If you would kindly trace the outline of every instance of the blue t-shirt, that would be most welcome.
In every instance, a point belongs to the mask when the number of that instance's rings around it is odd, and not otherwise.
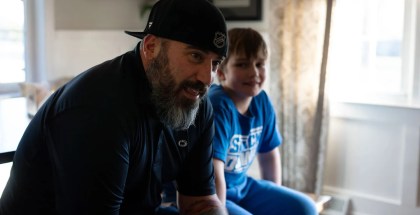
[[[215,134],[213,143],[214,151],[214,158],[222,160],[225,164],[225,178],[227,188],[238,186],[246,182],[246,173],[253,161],[257,153],[269,152],[280,145],[282,141],[281,136],[276,125],[276,117],[274,109],[264,90],[252,99],[247,115],[243,115],[239,113],[230,97],[225,92],[221,86],[215,84],[210,88],[209,95],[214,111]]]

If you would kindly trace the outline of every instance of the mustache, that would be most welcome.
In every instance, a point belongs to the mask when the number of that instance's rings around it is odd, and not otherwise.
[[[182,88],[190,88],[195,90],[199,92],[200,95],[202,95],[206,94],[207,91],[209,87],[210,86],[206,85],[200,81],[184,81],[181,85]]]

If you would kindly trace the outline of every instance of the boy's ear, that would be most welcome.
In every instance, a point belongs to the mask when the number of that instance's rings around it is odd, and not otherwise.
[[[224,72],[222,67],[219,67],[216,72],[216,76],[217,75],[219,81],[224,81],[226,79],[225,76]]]

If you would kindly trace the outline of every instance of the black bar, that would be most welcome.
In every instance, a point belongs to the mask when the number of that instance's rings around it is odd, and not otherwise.
[[[11,162],[13,161],[13,156],[14,158],[15,151],[9,151],[11,152],[6,152],[0,153],[0,164]]]

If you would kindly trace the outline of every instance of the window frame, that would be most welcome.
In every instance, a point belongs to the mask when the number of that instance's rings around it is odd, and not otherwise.
[[[416,104],[420,106],[420,61],[414,59],[420,59],[420,20],[420,7],[420,2],[413,0],[407,0],[405,1],[410,1],[412,5],[407,5],[412,7],[413,9],[413,13],[416,14],[412,16],[412,23],[409,23],[414,27],[413,34],[412,44],[415,44],[412,49],[412,55],[409,59],[411,60],[412,69],[411,69],[413,74],[411,75],[412,81],[413,79],[412,84],[409,89],[411,90],[412,99]]]
[[[420,3],[415,0],[405,0],[404,3],[403,31],[403,35],[401,47],[401,71],[400,75],[401,81],[400,93],[386,93],[384,92],[380,93],[368,92],[365,94],[354,94],[338,95],[334,94],[330,99],[333,102],[345,102],[367,104],[372,104],[409,107],[420,108],[420,61],[416,61],[415,59],[420,59],[420,22],[416,20],[420,20]],[[329,72],[334,73],[334,69],[329,69]],[[337,89],[331,89],[332,91]]]
[[[0,98],[5,97],[11,97],[18,96],[20,93],[20,89],[18,83],[19,82],[14,82],[10,83],[0,83]],[[23,4],[23,14],[25,17],[25,4],[24,0],[21,0]],[[24,35],[25,33],[25,23],[23,23],[23,27],[22,31]],[[25,73],[26,73],[26,68],[25,68],[24,67]],[[25,80],[27,75],[25,74]],[[24,36],[23,35],[25,41],[25,34]],[[25,63],[26,63],[26,60],[24,58]],[[25,46],[24,48],[24,53],[25,51]],[[24,41],[21,42],[25,43]],[[27,66],[25,64],[25,67]],[[26,53],[25,54],[26,56]]]
[[[54,22],[53,17],[53,12],[54,0],[41,0],[37,1],[29,0],[21,0],[24,4],[24,42],[25,64],[25,82],[32,82],[43,83],[47,82],[47,76],[50,65],[48,64],[51,53],[47,55],[48,51],[53,46],[52,34],[54,30],[53,25]],[[7,83],[3,84],[0,84],[0,97],[16,97],[21,95],[19,83]]]

